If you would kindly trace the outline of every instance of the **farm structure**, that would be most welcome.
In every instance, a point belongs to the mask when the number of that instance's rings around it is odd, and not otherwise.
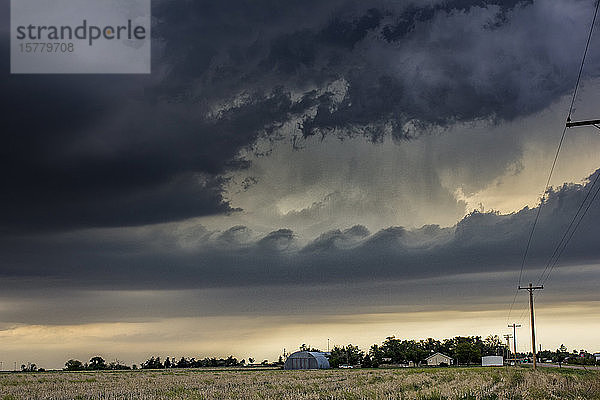
[[[504,361],[502,356],[485,356],[483,357],[482,358],[482,366],[502,366],[504,365]]]
[[[319,352],[299,351],[289,355],[285,362],[284,367],[285,370],[312,369],[329,369],[330,367],[329,362],[324,353]]]
[[[453,363],[453,358],[441,353],[437,352],[436,352],[425,359],[428,366],[439,366],[443,364],[448,365],[452,365]]]

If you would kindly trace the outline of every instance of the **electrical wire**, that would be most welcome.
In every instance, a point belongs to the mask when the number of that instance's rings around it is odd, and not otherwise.
[[[598,181],[600,177],[600,173],[598,173],[590,185],[587,191],[586,195],[580,204],[570,223],[564,233],[561,239],[555,248],[544,269],[541,274],[540,278],[538,280],[538,285],[547,280],[544,276],[549,269],[557,262],[560,257],[560,255],[565,247],[572,236],[573,235],[569,236],[571,229],[574,225],[589,197]],[[574,232],[577,228],[572,231]]]
[[[557,265],[560,258],[567,246],[570,241],[574,235],[586,214],[600,192],[600,185],[598,185],[591,200],[588,203],[584,211],[581,215],[577,223],[571,232],[556,258],[548,272],[545,279],[542,282],[542,284],[546,282],[549,279],[550,275]]]
[[[597,0],[595,10],[587,40],[579,71],[575,87],[570,106],[567,120],[569,121],[572,113],[577,93],[581,78],[584,65],[592,35],[595,24],[596,19],[600,3],[600,1]]]
[[[565,137],[567,128],[565,124],[560,138],[555,155],[541,199],[528,239],[522,259],[519,275],[518,283],[513,300],[509,309],[507,320],[509,320],[518,294],[518,287],[521,285],[523,273],[527,257],[539,218],[550,183]],[[586,43],[572,97],[568,112],[567,121],[570,121],[579,87],[583,70],[595,24],[600,4],[600,0],[597,0],[595,9]]]

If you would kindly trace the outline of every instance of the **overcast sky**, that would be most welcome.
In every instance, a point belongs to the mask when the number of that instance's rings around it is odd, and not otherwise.
[[[137,364],[151,355],[204,357],[210,355],[275,359],[285,347],[289,352],[304,342],[323,349],[327,343],[370,345],[393,335],[404,338],[505,334],[507,323],[522,322],[520,351],[529,345],[525,295],[521,292],[508,318],[526,244],[565,121],[594,8],[593,0],[486,1],[482,0],[414,1],[194,1],[154,0],[153,5],[152,75],[9,75],[8,1],[1,1],[0,82],[2,192],[0,196],[0,359],[6,366],[29,361],[45,367],[61,367],[68,358],[88,359],[96,354]],[[561,345],[597,351],[598,307],[600,199],[596,199],[548,280],[541,277],[549,258],[587,193],[599,171],[600,137],[594,127],[568,130],[524,268],[522,283],[544,281],[546,289],[537,295],[539,342],[551,350]],[[600,37],[594,36],[591,44],[574,110],[573,119],[597,118],[600,80]]]

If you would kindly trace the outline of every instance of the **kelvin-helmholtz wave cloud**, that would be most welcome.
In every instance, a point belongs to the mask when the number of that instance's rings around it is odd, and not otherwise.
[[[363,226],[328,231],[307,243],[300,242],[292,230],[283,228],[262,236],[240,225],[223,231],[211,231],[197,224],[186,228],[161,227],[138,228],[122,233],[101,230],[24,241],[17,239],[6,241],[3,247],[3,279],[15,282],[17,288],[37,286],[55,288],[71,287],[86,290],[160,290],[328,285],[357,283],[408,282],[424,278],[446,278],[459,275],[515,273],[519,270],[524,244],[527,240],[537,209],[526,208],[511,214],[473,212],[452,227],[444,228],[432,224],[418,229],[391,227],[373,233]],[[550,191],[541,214],[527,264],[531,279],[536,279],[590,188],[591,182],[584,185],[568,184]],[[600,256],[596,238],[600,211],[592,207],[564,254],[558,267],[591,264]]]
[[[501,122],[532,114],[549,106],[571,90],[587,27],[593,1],[444,1],[423,3],[407,1],[290,1],[282,2],[202,1],[186,2],[157,0],[153,9],[153,73],[149,76],[20,76],[4,73],[0,78],[3,144],[0,150],[0,166],[5,172],[0,200],[0,228],[3,235],[97,227],[137,226],[235,212],[225,190],[228,173],[246,169],[250,162],[239,154],[261,139],[290,135],[298,138],[335,133],[342,136],[362,135],[377,141],[388,135],[399,140],[473,121]],[[356,246],[367,248],[395,236],[402,243],[405,232],[382,232]],[[591,52],[584,79],[598,76],[599,58]],[[8,26],[8,12],[2,12],[3,33]],[[0,44],[7,55],[8,39],[5,34]],[[445,235],[435,229],[422,235]],[[8,71],[8,58],[2,58],[3,70]],[[274,271],[274,276],[286,276],[282,271]],[[285,241],[276,235],[278,245]]]

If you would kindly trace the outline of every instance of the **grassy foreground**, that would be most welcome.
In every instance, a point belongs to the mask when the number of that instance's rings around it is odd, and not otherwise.
[[[483,400],[500,399],[600,399],[600,372],[592,371],[545,369],[536,372],[523,368],[449,368],[443,369],[374,369],[307,371],[257,370],[188,370],[68,373],[64,372],[0,374],[0,400],[27,399],[423,399],[479,399]]]

